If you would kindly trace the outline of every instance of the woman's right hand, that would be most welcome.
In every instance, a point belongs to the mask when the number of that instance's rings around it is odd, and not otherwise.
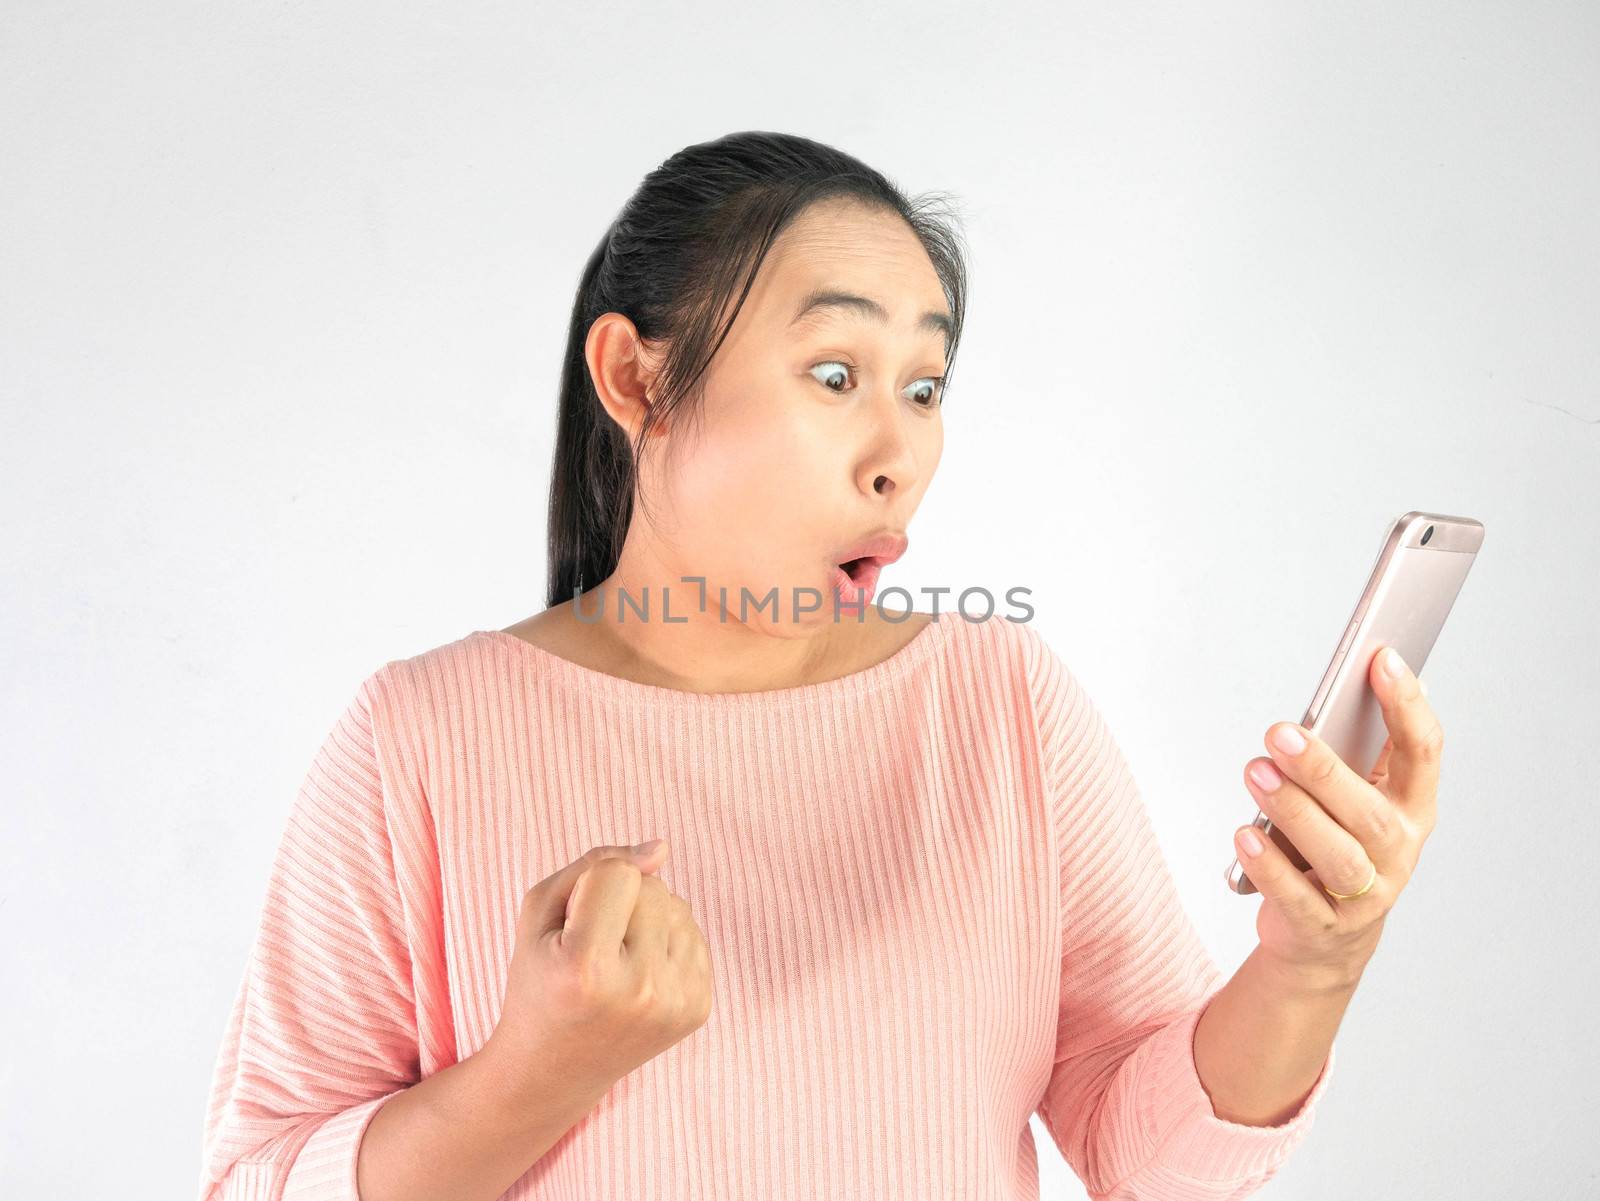
[[[667,859],[665,841],[645,854],[626,846],[597,846],[529,889],[523,898],[501,1015],[481,1053],[492,1061],[511,1096],[547,1099],[556,1091],[595,1101],[621,1077],[704,1025],[711,1011],[713,985],[708,946],[688,904],[653,874]]]

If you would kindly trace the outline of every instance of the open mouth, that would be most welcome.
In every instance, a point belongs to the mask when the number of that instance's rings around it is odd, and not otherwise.
[[[853,582],[859,584],[863,582],[869,573],[869,569],[878,565],[878,561],[873,556],[849,560],[839,565],[842,570],[848,575]]]
[[[878,578],[885,563],[880,557],[868,556],[845,561],[835,566],[833,589],[836,598],[842,607],[849,607],[871,602],[875,594]]]
[[[856,605],[870,603],[875,593],[880,573],[904,554],[908,542],[903,532],[890,529],[862,537],[841,549],[856,552],[854,557],[836,561],[832,569],[833,592],[842,605]]]

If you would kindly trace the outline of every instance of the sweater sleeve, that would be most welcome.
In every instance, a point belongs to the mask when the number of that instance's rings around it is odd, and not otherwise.
[[[1030,631],[1026,637],[1029,680],[1039,725],[1042,772],[1057,838],[1062,924],[1060,995],[1054,1066],[1037,1113],[1065,1159],[1096,1201],[1211,1201],[1248,1196],[1272,1177],[1307,1133],[1331,1072],[1333,1052],[1297,1113],[1283,1124],[1263,1128],[1218,1118],[1199,1078],[1193,1054],[1193,1032],[1207,1003],[1226,981],[1185,911],[1130,768],[1094,702],[1046,642]]]
[[[258,928],[216,1060],[204,1130],[199,1201],[357,1201],[356,1164],[360,1139],[381,1104],[420,1079],[412,977],[374,738],[370,676],[319,747],[292,806],[272,864]]]

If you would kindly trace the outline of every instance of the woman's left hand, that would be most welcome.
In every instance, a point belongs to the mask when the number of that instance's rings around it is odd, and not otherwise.
[[[1256,919],[1262,952],[1292,981],[1311,988],[1354,987],[1377,945],[1384,920],[1413,873],[1423,845],[1434,828],[1443,731],[1415,676],[1391,648],[1373,656],[1368,675],[1390,734],[1371,776],[1364,780],[1325,743],[1294,722],[1270,726],[1265,741],[1271,758],[1250,760],[1245,781],[1261,810],[1303,856],[1312,870],[1300,871],[1274,841],[1252,824],[1234,833],[1242,868],[1264,898]],[[1259,854],[1251,855],[1241,837],[1252,830],[1265,845]],[[1277,736],[1299,733],[1304,749],[1279,746]],[[1382,668],[1390,654],[1399,664],[1399,675],[1391,678]],[[1327,892],[1361,895],[1338,900]],[[1254,777],[1257,772],[1268,778],[1265,786]]]

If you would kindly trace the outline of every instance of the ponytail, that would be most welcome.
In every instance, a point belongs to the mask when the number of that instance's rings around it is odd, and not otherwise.
[[[589,591],[614,571],[631,515],[635,476],[634,458],[624,433],[602,406],[591,379],[585,353],[588,327],[604,308],[599,302],[600,277],[610,233],[588,257],[570,317],[567,346],[561,373],[558,416],[548,516],[548,575],[546,605],[550,607],[572,598],[578,589]]]

